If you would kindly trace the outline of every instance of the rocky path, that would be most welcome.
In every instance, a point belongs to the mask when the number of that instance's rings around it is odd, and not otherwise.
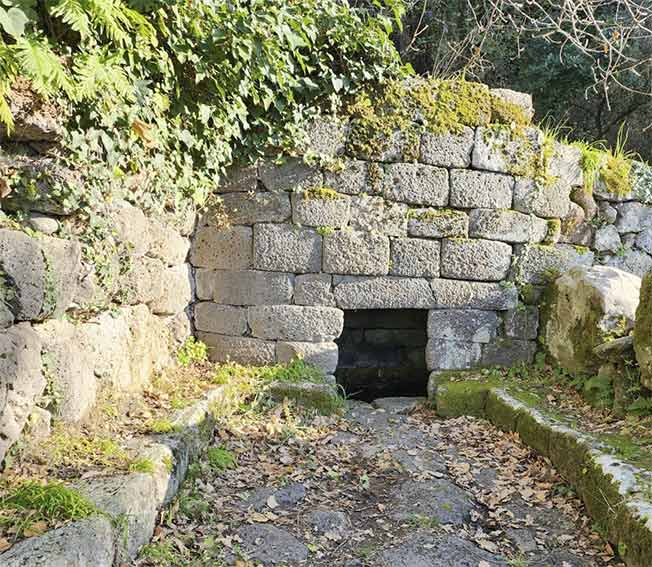
[[[510,436],[481,421],[468,418],[443,421],[411,399],[383,399],[372,405],[352,402],[344,418],[305,417],[288,405],[243,413],[220,430],[204,461],[196,465],[177,502],[163,515],[153,543],[145,549],[137,566],[223,566],[252,567],[260,565],[351,567],[579,567],[620,565],[609,546],[594,532],[577,499],[549,465]]]

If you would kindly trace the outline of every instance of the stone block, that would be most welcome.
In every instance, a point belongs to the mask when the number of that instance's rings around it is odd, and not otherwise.
[[[343,327],[343,313],[340,309],[329,307],[320,307],[285,305],[265,306],[249,307],[248,312],[248,324],[254,337],[272,340],[313,342],[332,341],[341,334]]]
[[[578,204],[571,202],[566,216],[561,219],[560,234],[560,242],[587,246],[591,244],[593,239],[593,231],[592,226],[585,222],[586,217],[583,209]]]
[[[548,304],[548,314],[544,323],[543,332],[548,351],[555,363],[571,372],[578,373],[590,373],[597,370],[599,361],[594,354],[594,348],[612,338],[626,335],[633,328],[641,284],[640,278],[617,269],[603,266],[573,268],[555,281]]]
[[[356,126],[354,123],[352,129],[352,134],[347,145],[347,152],[358,159],[388,163],[404,161],[411,161],[412,155],[415,151],[404,132],[397,130],[393,131],[389,136],[379,135],[373,140],[368,143],[358,144],[356,138]],[[367,137],[366,132],[362,132],[363,137]]]
[[[451,170],[451,183],[450,206],[461,208],[501,208],[508,209],[512,207],[512,203],[514,187],[514,179],[507,175],[468,170]]]
[[[615,207],[618,214],[615,226],[620,234],[639,232],[652,227],[652,208],[635,201],[620,204]]]
[[[639,295],[640,299],[635,316],[635,323],[633,335],[634,339],[634,348],[641,375],[641,384],[648,389],[652,389],[652,332],[649,331],[652,327],[652,274],[648,273],[643,278]]]
[[[622,245],[620,235],[614,225],[606,225],[596,230],[593,248],[598,252],[607,252],[616,253]]]
[[[447,206],[449,197],[449,186],[448,173],[446,169],[417,164],[401,163],[388,165],[385,170],[383,181],[383,194],[386,199],[415,205],[428,206]]]
[[[290,196],[286,193],[280,193],[259,192],[255,193],[234,193],[222,196],[222,202],[220,210],[228,219],[231,224],[240,225],[250,225],[265,222],[284,222],[290,219],[291,213]],[[203,220],[208,224],[216,224],[210,219],[216,215],[209,215]]]
[[[528,117],[532,118],[534,115],[534,108],[531,94],[504,88],[495,88],[490,91],[492,95],[496,96],[509,103],[511,103],[521,107],[525,112]]]
[[[257,224],[254,228],[254,268],[258,269],[301,273],[321,271],[322,255],[322,237],[314,230],[287,224]]]
[[[647,272],[652,271],[652,257],[640,250],[635,250],[627,248],[622,255],[609,256],[604,259],[604,264],[630,273],[642,278]]]
[[[0,263],[3,272],[2,285],[2,298],[13,314],[16,320],[39,321],[48,317],[61,315],[69,306],[76,294],[80,269],[81,247],[77,241],[49,237],[31,238],[23,232],[4,229],[0,229]]]
[[[148,303],[156,300],[163,295],[165,282],[164,278],[164,274],[167,269],[163,262],[157,259],[146,257],[136,257],[132,262],[131,266],[128,272],[120,277],[119,286],[117,297],[118,302],[124,305],[135,305],[141,303]]]
[[[284,304],[291,303],[294,287],[294,275],[286,273],[273,273],[262,271],[214,271],[201,269],[196,271],[198,298],[204,300],[212,300],[219,304],[236,305],[251,305]]]
[[[578,148],[556,142],[554,144],[554,152],[548,163],[548,174],[561,180],[563,184],[575,187],[583,187],[582,151]]]
[[[307,191],[293,193],[291,197],[293,214],[292,219],[295,224],[312,227],[325,227],[342,228],[348,224],[350,216],[350,196],[329,191]]]
[[[320,116],[311,121],[306,127],[306,139],[299,146],[298,151],[305,155],[313,155],[330,158],[338,156],[344,153],[349,128],[348,121],[338,117],[330,116]]]
[[[253,232],[251,227],[243,226],[233,226],[221,228],[206,225],[199,228],[194,236],[190,253],[190,260],[193,266],[206,268],[232,270],[245,270],[252,267],[253,257]]]
[[[450,209],[442,209],[425,208],[421,209],[411,209],[408,213],[408,235],[429,238],[468,238],[469,218],[467,214],[463,212]]]
[[[505,313],[504,322],[505,335],[510,338],[530,340],[536,339],[538,335],[539,321],[539,308],[535,306],[520,305],[515,309],[510,310]]]
[[[643,251],[648,254],[652,254],[652,227],[637,234],[635,246]],[[596,237],[596,247],[597,245],[597,235]],[[618,242],[620,243],[620,238],[618,238]],[[615,249],[618,250],[618,248]]]
[[[277,363],[288,363],[295,359],[301,359],[306,363],[320,369],[326,374],[333,374],[337,368],[338,360],[338,347],[336,343],[332,342],[278,342],[276,349]]]
[[[441,277],[467,280],[496,281],[506,279],[511,265],[512,247],[508,244],[496,241],[469,239],[445,239],[442,244],[441,257]]]
[[[601,220],[608,224],[615,224],[618,214],[617,209],[608,202],[604,201],[597,201],[599,214]]]
[[[219,181],[216,193],[249,192],[255,192],[258,188],[258,166],[255,164],[247,166],[232,166],[228,168],[225,174]]]
[[[323,270],[333,274],[362,275],[386,275],[389,269],[390,251],[389,237],[383,235],[347,230],[342,230],[326,235],[324,239]]]
[[[305,274],[296,277],[296,287],[294,297],[295,304],[300,305],[311,305],[335,307],[336,304],[332,286],[332,276],[328,274]]]
[[[37,400],[41,395],[46,385],[46,380],[43,374],[41,356],[42,343],[39,337],[28,323],[22,323],[11,327],[5,331],[0,332],[0,409],[0,462],[3,460],[9,448],[19,437]]]
[[[161,317],[165,324],[176,347],[182,345],[189,337],[193,336],[193,330],[194,330],[191,306],[188,306],[187,308],[177,314],[165,317]]]
[[[499,209],[477,209],[470,212],[469,236],[473,238],[482,238],[513,243],[524,243],[529,242],[538,243],[544,240],[548,233],[548,222],[537,217],[509,210]]]
[[[493,283],[475,282],[468,282],[455,280],[435,279],[430,282],[434,297],[433,308],[449,308],[495,310],[501,311],[515,308],[518,302],[518,293],[516,286]]]
[[[4,142],[57,142],[64,133],[64,124],[69,118],[69,111],[62,105],[58,105],[33,91],[26,81],[20,80],[11,87],[6,93],[7,103],[13,119],[13,128],[9,134],[5,124],[0,125],[0,139]]]
[[[432,339],[442,339],[452,341],[483,343],[488,343],[496,337],[499,324],[498,314],[492,311],[448,309],[430,311],[428,317],[428,337]]]
[[[51,235],[57,232],[60,228],[60,224],[58,220],[50,216],[36,212],[32,212],[28,214],[27,223],[31,229],[47,235]]]
[[[114,232],[119,240],[129,246],[133,256],[142,256],[148,252],[151,241],[150,224],[142,210],[125,201],[118,201],[112,205],[109,213],[112,223]]]
[[[193,280],[191,267],[187,264],[180,265],[167,268],[162,272],[163,286],[163,293],[156,299],[148,304],[153,313],[160,315],[173,315],[183,311],[193,300]]]
[[[571,202],[570,197],[571,187],[562,181],[558,181],[549,186],[545,186],[532,180],[520,178],[516,182],[514,192],[514,209],[521,212],[535,215],[545,218],[564,218],[568,213]]]
[[[514,280],[520,283],[527,283],[535,285],[544,285],[555,279],[558,275],[578,266],[591,266],[594,261],[594,254],[588,249],[561,244],[555,246],[539,245],[520,245],[515,248],[515,257],[512,276]]]
[[[391,236],[407,236],[408,207],[404,204],[387,202],[381,197],[373,197],[366,195],[361,195],[353,198],[351,204],[351,214],[350,227],[354,230],[366,232],[374,232]]]
[[[226,305],[221,305],[210,302],[199,302],[194,307],[194,322],[197,330],[211,333],[235,336],[243,336],[247,331],[247,312],[246,308]]]
[[[427,309],[432,307],[434,303],[433,293],[427,280],[421,279],[398,277],[368,277],[346,276],[335,282],[335,296],[338,307],[345,309]]]
[[[421,277],[439,277],[440,257],[440,242],[436,241],[412,238],[396,238],[391,240],[390,274],[396,276]]]
[[[510,368],[522,364],[532,364],[537,350],[537,346],[536,342],[532,341],[513,339],[501,338],[493,342],[482,346],[482,357],[481,362],[482,366],[491,367],[497,366]]]
[[[209,359],[213,362],[234,362],[240,364],[247,365],[262,366],[276,363],[276,344],[272,341],[267,341],[246,337],[234,337],[217,334],[203,332],[199,331],[196,337],[207,345]]]
[[[351,195],[358,195],[361,193],[372,193],[368,179],[367,162],[359,160],[344,160],[342,168],[335,171],[325,171],[324,183],[325,187],[335,190],[339,193]]]
[[[480,343],[455,341],[440,339],[430,339],[426,347],[426,361],[428,370],[460,370],[473,368],[479,364],[481,356],[481,347]]]
[[[179,265],[186,261],[190,248],[190,243],[189,239],[183,237],[179,231],[168,225],[156,219],[149,219],[149,230],[151,239],[148,254],[149,256],[159,259],[169,266]]]
[[[464,127],[461,133],[438,134],[424,133],[421,138],[420,157],[421,162],[430,165],[449,168],[468,168],[471,164],[471,157],[474,141],[474,131],[470,128]]]
[[[522,135],[514,135],[511,129],[507,127],[498,129],[481,127],[476,129],[472,158],[472,164],[474,168],[489,171],[522,175],[531,174],[525,169],[529,164],[538,159],[541,154],[543,145],[543,134],[538,128],[527,128]]]
[[[323,186],[323,176],[318,169],[305,163],[300,159],[293,158],[282,164],[262,163],[259,167],[259,177],[267,190],[272,192],[289,191],[295,191]]]

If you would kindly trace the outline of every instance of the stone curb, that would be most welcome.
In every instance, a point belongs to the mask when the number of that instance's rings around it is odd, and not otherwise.
[[[151,540],[159,511],[175,497],[186,475],[189,465],[209,443],[215,421],[210,408],[216,404],[228,403],[227,388],[220,386],[209,391],[204,398],[191,406],[177,412],[172,422],[176,433],[164,436],[148,437],[151,441],[138,455],[154,462],[154,473],[127,473],[114,476],[78,482],[75,487],[95,503],[102,513],[20,542],[0,556],[0,567],[108,567],[132,562],[143,545]]]
[[[485,418],[504,431],[518,433],[522,441],[550,460],[562,476],[571,484],[583,501],[589,514],[602,529],[607,538],[617,549],[628,567],[649,567],[652,563],[652,471],[637,467],[610,454],[608,445],[591,435],[579,432],[565,424],[561,419],[547,414],[516,398],[495,384],[472,381],[439,383],[433,396],[439,416],[446,417],[469,415]]]

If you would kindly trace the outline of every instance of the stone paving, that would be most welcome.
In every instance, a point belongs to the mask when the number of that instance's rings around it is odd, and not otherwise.
[[[415,399],[397,398],[378,400],[373,405],[352,401],[344,418],[303,418],[292,415],[287,403],[230,424],[219,434],[215,444],[236,454],[238,467],[211,471],[207,460],[197,467],[166,519],[157,530],[155,540],[136,565],[141,566],[164,565],[366,567],[580,567],[620,565],[611,548],[592,530],[579,501],[545,461],[520,444],[516,437],[500,432],[483,421],[467,418],[442,421]],[[166,560],[156,559],[156,548],[170,552]]]

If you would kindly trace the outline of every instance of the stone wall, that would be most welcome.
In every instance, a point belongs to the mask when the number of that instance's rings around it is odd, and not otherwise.
[[[183,218],[161,215],[150,218],[141,210],[123,201],[107,205],[103,215],[110,223],[112,235],[101,249],[103,256],[94,261],[92,254],[82,254],[82,246],[88,246],[88,239],[80,241],[75,235],[77,210],[57,205],[47,198],[52,189],[45,186],[37,199],[17,202],[9,198],[3,200],[3,208],[20,211],[25,222],[19,224],[7,216],[0,224],[0,266],[2,279],[0,313],[0,461],[26,425],[35,434],[47,434],[52,420],[81,423],[101,398],[141,389],[149,383],[153,373],[172,363],[172,351],[192,333],[189,306],[193,301],[194,287],[191,267],[186,261],[195,224],[194,212]],[[8,154],[13,171],[43,167],[47,160],[20,146],[4,143],[1,165],[6,167]],[[28,129],[29,140],[35,144],[47,142],[50,122]],[[17,133],[26,132],[19,123]],[[61,174],[77,178],[74,172]]]

